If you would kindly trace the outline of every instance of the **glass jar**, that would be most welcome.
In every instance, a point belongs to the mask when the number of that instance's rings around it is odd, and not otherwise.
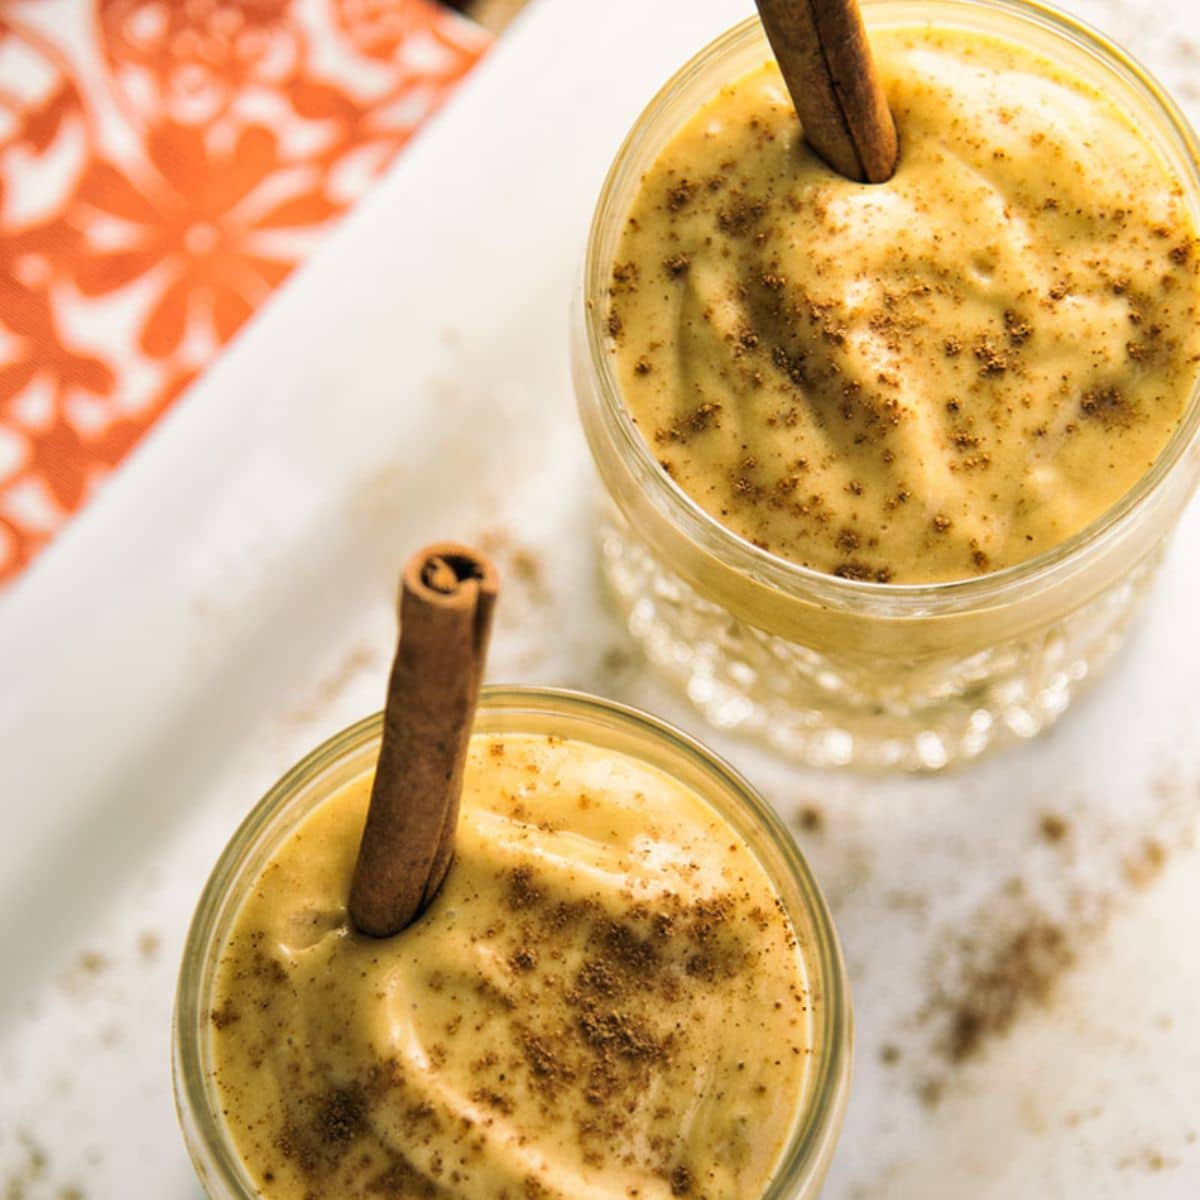
[[[547,734],[582,741],[632,758],[667,773],[698,793],[736,830],[765,869],[785,907],[802,947],[812,998],[812,1063],[806,1098],[799,1109],[794,1133],[761,1200],[806,1200],[817,1195],[838,1137],[848,1093],[852,1058],[852,1019],[847,979],[830,913],[806,862],[775,812],[732,769],[682,733],[645,715],[610,702],[565,691],[516,688],[484,688],[475,723],[476,734]],[[378,713],[335,735],[290,770],[255,807],[228,844],[206,885],[187,936],[176,998],[173,1037],[173,1072],[177,1108],[182,1131],[199,1178],[211,1200],[251,1200],[261,1195],[242,1166],[223,1119],[212,1075],[211,1021],[213,982],[221,948],[226,944],[242,900],[278,846],[307,814],[353,779],[375,769],[383,718]]]
[[[607,495],[600,532],[603,568],[630,630],[652,662],[683,685],[688,696],[716,727],[754,732],[789,756],[812,765],[931,771],[973,757],[1003,740],[1032,737],[1049,726],[1114,655],[1161,559],[1164,543],[1196,485],[1200,450],[1200,390],[1194,392],[1178,429],[1138,485],[1094,523],[1043,555],[985,576],[938,584],[885,584],[832,577],[779,558],[739,537],[694,503],[663,471],[624,407],[604,329],[611,269],[622,227],[644,173],[679,129],[724,85],[766,62],[771,54],[760,22],[751,17],[710,44],[665,85],[639,119],[616,157],[596,207],[572,321],[572,370],[582,424]],[[1076,73],[1125,107],[1184,184],[1193,214],[1200,212],[1200,146],[1184,117],[1155,81],[1118,47],[1070,17],[1025,0],[861,0],[869,29],[930,23],[1020,41]]]

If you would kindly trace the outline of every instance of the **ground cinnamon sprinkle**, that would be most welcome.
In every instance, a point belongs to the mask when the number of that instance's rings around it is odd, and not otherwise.
[[[984,335],[977,340],[973,348],[973,353],[979,364],[979,374],[984,377],[999,375],[1005,373],[1009,367],[1009,358],[1007,353],[997,348],[989,337]]]
[[[339,1146],[351,1141],[366,1129],[366,1099],[361,1088],[356,1085],[346,1088],[334,1088],[320,1101],[315,1128],[322,1142],[332,1146]]]
[[[1016,346],[1021,346],[1029,339],[1033,331],[1032,325],[1012,310],[1007,310],[1004,314],[1004,321],[1007,336],[1011,345]]]
[[[210,1017],[211,1022],[216,1029],[221,1030],[226,1029],[240,1019],[240,1014],[233,1004],[231,999],[227,998],[221,1006],[222,1007],[211,1010]]]
[[[521,946],[509,959],[509,966],[516,972],[526,972],[534,969],[537,964],[537,956],[535,951],[527,946]]]
[[[534,906],[542,900],[542,894],[536,885],[533,870],[528,866],[521,866],[513,870],[508,878],[507,902],[511,908],[520,910]]]
[[[1075,954],[1062,927],[1035,914],[1028,921],[995,947],[982,962],[971,964],[965,971],[960,995],[951,1012],[946,1053],[951,1062],[959,1062],[975,1055],[990,1036],[1006,1033],[1024,1006],[1045,1001],[1056,981],[1075,962]]]
[[[673,186],[668,193],[667,200],[667,206],[671,212],[679,212],[686,208],[693,196],[696,189],[694,184],[685,179]]]
[[[692,1193],[694,1181],[688,1168],[682,1164],[672,1170],[669,1179],[671,1190],[673,1196],[686,1196]]]
[[[1157,782],[1153,789],[1161,795],[1150,833],[1143,824],[1136,837],[1083,827],[1083,822],[1052,811],[1042,813],[1033,823],[1032,838],[1061,857],[1064,872],[1079,852],[1083,835],[1090,839],[1089,862],[1102,866],[1099,885],[1090,871],[1075,880],[1066,874],[1058,895],[1035,896],[1021,879],[1014,878],[978,908],[974,916],[936,945],[927,971],[934,984],[917,1022],[930,1031],[929,1054],[923,1054],[914,1087],[923,1104],[937,1105],[953,1082],[953,1070],[980,1057],[992,1041],[1005,1036],[1031,1012],[1054,1004],[1060,983],[1075,968],[1126,901],[1158,880],[1175,848],[1191,849],[1195,843],[1195,786],[1184,788]],[[900,1057],[889,1050],[884,1060],[894,1066]]]
[[[797,811],[795,820],[799,828],[807,833],[818,834],[824,831],[825,823],[825,816],[823,811],[818,807],[812,804],[804,804]]]
[[[664,270],[669,277],[678,278],[687,273],[690,263],[690,256],[680,253],[671,256],[663,261]]]
[[[722,409],[720,403],[704,402],[699,405],[688,415],[671,426],[657,431],[654,438],[659,443],[668,442],[686,443],[690,437],[704,432],[716,424]]]
[[[1040,819],[1039,824],[1039,831],[1043,839],[1052,844],[1060,843],[1068,836],[1070,829],[1066,819],[1055,813],[1044,813]]]
[[[1132,424],[1135,418],[1135,411],[1125,397],[1121,390],[1114,386],[1095,388],[1084,393],[1080,406],[1083,414],[1109,428],[1127,427]]]
[[[718,227],[725,233],[732,237],[742,237],[761,220],[767,209],[766,203],[759,199],[751,199],[739,191],[735,191],[729,194],[724,205],[718,210],[716,218]]]

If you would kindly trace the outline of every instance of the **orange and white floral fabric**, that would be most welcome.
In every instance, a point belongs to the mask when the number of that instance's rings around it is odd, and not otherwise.
[[[486,48],[482,32],[431,0],[0,0],[0,586],[23,568],[348,207],[356,200]]]

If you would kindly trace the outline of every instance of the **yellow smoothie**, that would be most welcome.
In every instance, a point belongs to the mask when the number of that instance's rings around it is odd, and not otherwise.
[[[1197,379],[1200,339],[1197,237],[1180,182],[1122,109],[1092,86],[1027,46],[960,28],[874,29],[871,39],[900,137],[899,168],[885,185],[866,186],[841,179],[807,149],[782,79],[772,62],[725,87],[680,130],[644,177],[621,237],[611,277],[607,333],[626,407],[664,470],[708,512],[746,540],[798,564],[853,579],[914,584],[959,579],[1003,569],[1056,546],[1111,508],[1147,470],[1180,422]]]
[[[346,899],[370,791],[370,775],[359,776],[322,802],[276,847],[242,904],[215,973],[210,1028],[214,1082],[234,1145],[263,1196],[281,1200],[433,1197],[472,1200],[698,1197],[746,1200],[762,1193],[807,1101],[812,1064],[813,1000],[796,934],[764,869],[732,828],[695,791],[645,763],[573,740],[529,734],[477,736],[471,742],[454,864],[432,907],[404,933],[385,941],[362,937],[347,924]]]

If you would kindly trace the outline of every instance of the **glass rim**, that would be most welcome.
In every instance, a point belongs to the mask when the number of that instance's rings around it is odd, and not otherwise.
[[[601,425],[626,461],[631,460],[656,509],[690,539],[713,551],[725,565],[781,592],[839,608],[861,608],[887,617],[957,612],[1008,600],[1013,593],[1051,582],[1062,568],[1102,556],[1109,545],[1125,534],[1132,519],[1161,492],[1172,472],[1200,442],[1200,373],[1195,380],[1178,425],[1149,468],[1117,502],[1064,541],[1020,563],[980,576],[925,583],[885,583],[841,578],[792,561],[754,545],[706,511],[663,470],[626,409],[606,341],[603,298],[607,290],[608,264],[598,262],[599,247],[609,221],[624,215],[613,211],[616,195],[672,100],[728,54],[761,39],[768,57],[771,52],[758,16],[748,16],[709,42],[672,75],[647,104],[616,152],[597,200],[587,239],[581,287],[576,290],[576,317],[582,323],[599,399]],[[1090,24],[1041,0],[935,0],[935,6],[968,13],[994,9],[1021,25],[1034,25],[1096,58],[1122,79],[1127,96],[1160,113],[1177,144],[1186,176],[1180,180],[1195,199],[1192,211],[1200,221],[1200,140],[1179,106],[1140,61]],[[871,10],[911,4],[912,0],[861,0],[869,27]]]
[[[832,915],[809,864],[778,813],[744,777],[721,756],[669,722],[626,704],[570,689],[486,684],[479,699],[478,713],[526,717],[566,715],[583,723],[608,724],[680,755],[715,781],[722,794],[718,801],[699,793],[721,815],[732,800],[764,831],[783,863],[778,868],[759,860],[774,886],[782,873],[796,886],[814,935],[805,963],[816,972],[810,988],[820,991],[824,1016],[813,1048],[815,1063],[808,1097],[760,1200],[787,1200],[810,1173],[827,1163],[847,1096],[852,1059],[852,1008],[843,958]],[[176,1112],[186,1132],[185,1108],[194,1121],[221,1184],[233,1195],[248,1200],[261,1194],[250,1188],[232,1142],[209,1096],[203,1049],[205,963],[225,914],[230,888],[272,821],[308,784],[379,739],[384,715],[378,711],[336,732],[299,760],[273,784],[237,827],[209,874],[186,935],[173,1008],[172,1058]]]

